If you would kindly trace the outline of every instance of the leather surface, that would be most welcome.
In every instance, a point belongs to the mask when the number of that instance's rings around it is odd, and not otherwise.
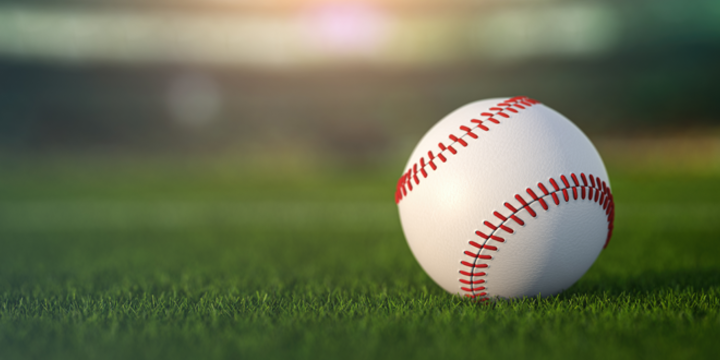
[[[527,200],[531,199],[525,191],[531,187],[538,195],[542,193],[537,184],[541,182],[550,190],[550,177],[559,182],[561,174],[570,178],[570,173],[594,175],[609,184],[607,174],[599,154],[586,136],[570,121],[545,105],[538,104],[516,113],[509,113],[510,118],[496,116],[500,124],[484,122],[490,131],[472,130],[479,137],[475,140],[460,129],[461,124],[474,129],[473,119],[485,119],[479,115],[507,98],[479,101],[463,106],[439,121],[422,139],[414,150],[406,167],[405,173],[423,158],[428,161],[427,152],[439,153],[439,142],[448,145],[454,142],[447,137],[452,134],[466,141],[469,145],[454,144],[457,154],[446,151],[447,163],[435,158],[436,171],[426,165],[427,177],[419,176],[420,181],[399,203],[400,220],[412,253],[432,279],[451,294],[463,294],[459,271],[468,269],[460,261],[472,261],[463,251],[479,252],[468,241],[484,241],[474,234],[476,230],[490,232],[483,222],[487,220],[496,225],[500,222],[493,212],[508,216],[513,212],[502,205],[507,201],[518,209],[522,205],[513,197],[519,193]],[[535,219],[524,209],[517,214],[526,223],[523,227],[511,221],[506,224],[515,231],[511,234],[499,229],[497,234],[506,239],[504,243],[489,241],[498,251],[482,250],[481,254],[491,255],[493,259],[476,261],[488,264],[485,287],[489,297],[513,297],[555,294],[572,285],[587,271],[602,250],[607,234],[608,219],[601,205],[589,200],[571,199],[568,203],[563,200],[557,206],[549,197],[547,212],[537,202],[531,205],[537,214]]]

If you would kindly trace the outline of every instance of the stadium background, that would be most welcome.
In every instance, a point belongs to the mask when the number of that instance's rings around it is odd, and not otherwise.
[[[718,351],[720,331],[720,222],[720,130],[715,107],[720,68],[720,1],[407,0],[343,1],[297,0],[0,0],[0,358],[110,359],[203,358],[403,358],[430,359],[481,356],[500,358],[712,358]],[[429,127],[453,109],[479,98],[528,95],[565,114],[590,136],[606,162],[618,210],[613,240],[587,274],[561,296],[482,306],[447,295],[422,272],[404,241],[393,200],[396,181],[415,143]]]

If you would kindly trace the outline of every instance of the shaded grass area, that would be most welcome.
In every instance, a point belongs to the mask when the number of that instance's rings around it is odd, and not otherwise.
[[[256,358],[269,359],[292,358],[411,358],[424,359],[482,357],[509,358],[646,358],[653,357],[710,358],[720,349],[720,222],[720,192],[715,190],[720,174],[655,174],[611,169],[610,174],[618,207],[615,237],[587,274],[574,286],[558,296],[481,305],[446,294],[423,273],[405,243],[392,199],[395,175],[392,171],[359,169],[325,170],[308,173],[287,168],[258,171],[231,163],[211,165],[198,162],[152,164],[146,161],[112,165],[90,162],[11,164],[0,178],[0,354],[2,359],[29,358]]]

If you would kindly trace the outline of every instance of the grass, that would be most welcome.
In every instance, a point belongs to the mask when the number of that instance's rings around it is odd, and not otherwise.
[[[22,162],[5,158],[0,183],[0,359],[123,359],[190,358],[333,359],[402,358],[425,359],[460,358],[713,358],[720,349],[720,221],[719,174],[696,172],[656,173],[634,169],[609,169],[617,204],[616,232],[610,245],[579,283],[557,297],[501,301],[486,307],[445,293],[422,272],[405,243],[393,201],[394,171],[312,167],[315,171],[302,171],[285,165],[262,170],[227,159],[215,162],[200,161],[35,159]]]

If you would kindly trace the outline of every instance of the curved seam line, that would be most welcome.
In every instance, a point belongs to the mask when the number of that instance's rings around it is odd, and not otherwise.
[[[530,103],[530,105],[523,103],[522,105],[528,108],[542,103],[538,101],[525,96],[517,97],[510,98],[502,102],[495,106],[493,106],[482,113],[488,113],[492,107],[502,106],[506,106],[505,109],[498,110],[490,116],[480,114],[480,116],[486,116],[488,119],[493,118],[504,111],[520,102]],[[396,203],[399,203],[407,195],[403,195],[403,190],[407,183],[411,182],[413,177],[417,177],[418,171],[416,170],[418,162],[417,160],[401,177],[402,185],[398,184],[398,188],[396,190]],[[447,152],[449,148],[460,142],[454,139],[450,144],[446,146],[443,143],[443,148],[437,153],[440,155]],[[424,162],[425,155],[421,156],[419,161],[421,164],[420,168],[421,172],[426,168],[428,163]],[[464,140],[465,136],[469,136],[469,132],[465,132],[465,133],[459,136],[455,136],[456,138]],[[482,129],[479,127],[483,124],[478,124],[473,127],[469,129],[471,130]],[[518,112],[527,109],[512,109]],[[410,189],[407,193],[411,192],[413,187],[411,183]],[[510,119],[511,115],[507,115],[506,119]],[[432,158],[428,161],[432,162],[436,158]],[[507,104],[505,103],[512,101],[512,104]],[[408,176],[411,172],[414,176]],[[486,119],[487,122],[495,123]],[[416,184],[416,186],[419,185],[419,180]],[[467,141],[466,144],[470,144]],[[432,150],[428,151],[432,153]],[[453,136],[455,134],[450,134]],[[468,145],[464,145],[464,147]]]
[[[606,192],[593,186],[585,185],[578,185],[565,188],[562,188],[558,190],[550,191],[546,194],[541,195],[543,196],[538,196],[538,200],[534,199],[530,201],[526,201],[527,205],[524,205],[518,208],[516,212],[512,212],[510,216],[507,216],[507,219],[501,222],[495,229],[488,233],[488,239],[484,239],[481,246],[485,246],[490,240],[490,236],[493,236],[497,231],[501,229],[500,225],[505,225],[510,219],[511,221],[511,216],[517,214],[522,210],[528,207],[542,199],[556,193],[560,192],[564,189],[566,190],[576,188],[591,188],[603,193],[606,197],[610,195],[610,200],[608,204],[607,216],[609,225],[608,231],[611,230],[610,226],[612,226],[612,220],[609,219],[614,210],[614,202],[611,196],[611,191]],[[469,288],[472,288],[472,283],[474,280],[475,276],[469,276],[471,284]],[[480,259],[476,257],[471,264],[476,265]],[[473,294],[473,298],[478,297],[478,294],[476,294],[476,289],[470,292]],[[574,201],[583,200],[572,197],[566,202],[569,203],[571,199]],[[476,252],[476,256],[482,252],[483,248],[481,248]],[[597,201],[593,201],[602,208],[602,204]],[[487,294],[482,296],[482,299],[485,299],[489,297]],[[481,290],[489,293],[486,289]],[[489,271],[486,271],[486,277]],[[471,275],[475,273],[471,271]],[[467,291],[461,289],[462,291],[467,292]],[[605,247],[607,244],[607,239],[606,241]],[[588,199],[591,201],[593,199]],[[545,212],[548,210],[544,210]]]

